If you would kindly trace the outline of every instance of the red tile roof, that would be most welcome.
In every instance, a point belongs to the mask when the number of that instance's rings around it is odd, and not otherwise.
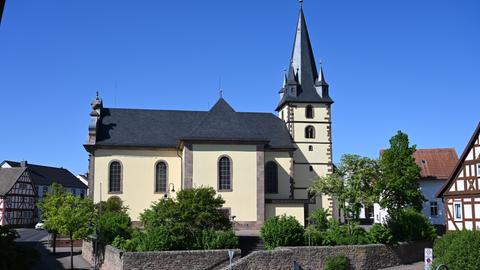
[[[458,156],[454,148],[435,148],[433,149],[418,149],[413,155],[417,164],[421,169],[421,174],[422,178],[435,178],[440,180],[444,180],[448,179],[455,167],[458,161]]]
[[[456,165],[458,161],[458,156],[454,148],[435,148],[431,149],[417,149],[413,156],[417,164],[421,169],[421,175],[423,179],[430,179],[447,180],[450,176]],[[383,149],[379,152],[382,156],[384,150]]]

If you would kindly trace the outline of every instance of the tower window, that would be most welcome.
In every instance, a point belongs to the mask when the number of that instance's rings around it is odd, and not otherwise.
[[[307,126],[305,129],[305,138],[315,138],[315,130],[313,126]]]
[[[229,157],[224,156],[219,159],[218,164],[218,178],[219,176],[218,183],[218,187],[219,191],[230,191],[232,190],[231,183],[232,169],[231,165],[231,161]]]
[[[313,146],[311,145],[309,145],[309,151],[313,151]]]
[[[306,108],[306,118],[310,119],[314,118],[313,109],[312,105],[308,105]]]
[[[272,161],[271,161],[266,164],[265,173],[265,189],[266,193],[278,193],[278,168],[276,163]]]
[[[313,171],[313,166],[309,166],[309,171]]]

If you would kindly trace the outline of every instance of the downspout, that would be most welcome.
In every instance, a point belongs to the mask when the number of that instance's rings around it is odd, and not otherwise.
[[[179,143],[177,146],[177,156],[180,158],[181,162],[181,167],[180,165],[181,173],[180,186],[180,190],[183,190],[184,168],[183,158],[181,148],[182,143]]]

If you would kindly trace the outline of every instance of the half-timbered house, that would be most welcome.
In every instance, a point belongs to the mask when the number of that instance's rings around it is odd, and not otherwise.
[[[24,227],[33,225],[36,221],[36,210],[35,206],[36,202],[36,192],[33,184],[32,183],[30,171],[25,167],[20,167],[18,168],[0,168],[0,226]]]
[[[480,122],[465,149],[449,179],[436,196],[443,198],[446,215],[446,224],[447,230],[460,230],[464,229],[471,230],[480,230],[480,139]]]

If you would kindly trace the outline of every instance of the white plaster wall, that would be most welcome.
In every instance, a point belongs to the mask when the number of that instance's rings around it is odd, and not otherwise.
[[[212,187],[224,198],[225,202],[224,207],[231,208],[231,215],[236,216],[235,221],[257,221],[257,153],[255,145],[217,145],[195,144],[192,146],[193,156],[193,185],[198,187],[201,186],[208,186]],[[218,168],[217,170],[218,159],[224,155],[231,157],[233,170],[232,181],[232,191],[224,192],[218,192]]]
[[[266,218],[271,218],[269,217],[284,215],[288,216],[292,216],[296,218],[303,227],[305,224],[304,208],[303,205],[295,204],[266,204],[265,212],[266,214]]]
[[[422,194],[427,201],[423,203],[423,207],[422,211],[424,215],[428,218],[431,224],[441,225],[445,224],[445,218],[444,205],[441,198],[436,198],[437,192],[441,189],[445,182],[441,180],[420,180],[420,186]],[[431,216],[430,206],[430,202],[436,201],[438,208],[438,216]]]
[[[155,170],[155,166],[158,161],[165,161],[168,166],[168,183],[173,183],[176,191],[180,190],[181,186],[181,160],[177,155],[177,151],[165,149],[153,150],[113,150],[101,149],[95,151],[95,160],[94,203],[100,201],[100,184],[101,186],[101,198],[104,202],[111,196],[117,196],[121,198],[129,208],[129,213],[133,221],[138,221],[140,213],[151,206],[152,202],[156,201],[164,197],[164,194],[154,192]],[[109,163],[114,160],[118,160],[122,163],[123,182],[123,192],[120,194],[108,194],[108,179]],[[175,193],[170,191],[169,195],[175,198]]]
[[[278,167],[278,194],[270,194],[266,193],[264,198],[271,199],[288,199],[290,195],[290,168],[293,160],[288,152],[265,152],[265,166],[268,162],[272,161],[276,162]]]

